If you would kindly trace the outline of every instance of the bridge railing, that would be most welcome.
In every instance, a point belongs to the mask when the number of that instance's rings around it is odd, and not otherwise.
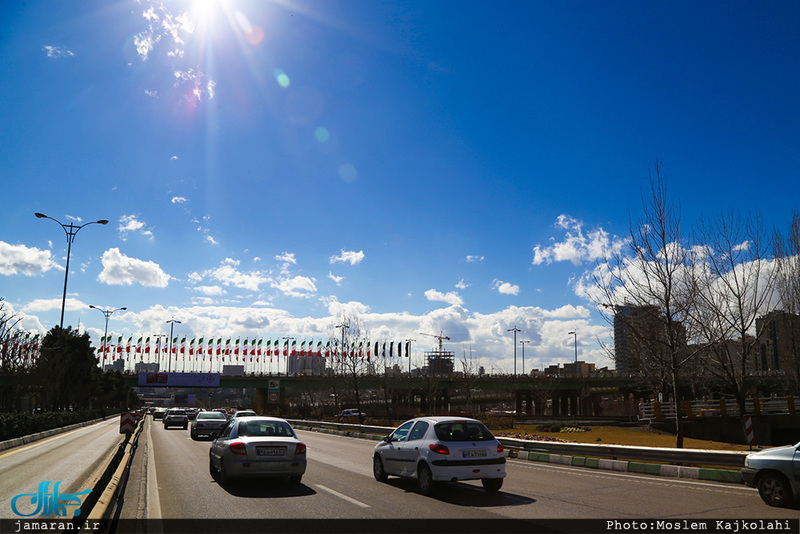
[[[739,468],[744,466],[744,459],[748,452],[702,450],[696,449],[587,444],[526,440],[512,438],[498,437],[498,441],[507,449],[511,450],[571,456],[582,456],[616,460],[635,460],[668,464],[685,464]],[[347,434],[357,437],[369,438],[378,440],[393,431],[395,427],[386,427],[352,424],[342,424],[314,421],[288,420],[295,428]]]
[[[683,401],[677,406],[681,411],[681,415],[688,418],[701,417],[741,416],[739,405],[734,399],[728,398],[720,399]],[[754,397],[746,399],[745,408],[745,413],[752,414],[795,414],[797,409],[800,405],[800,396],[787,396],[785,397]],[[638,409],[638,416],[640,420],[655,420],[676,418],[676,404],[672,402],[656,402],[640,402]]]

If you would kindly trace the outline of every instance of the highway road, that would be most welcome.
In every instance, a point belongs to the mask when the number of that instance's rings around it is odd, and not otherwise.
[[[147,483],[147,518],[239,518],[374,519],[411,518],[507,519],[666,518],[672,519],[737,518],[795,519],[798,510],[770,508],[763,504],[756,491],[742,485],[685,480],[540,463],[509,459],[504,487],[497,495],[485,495],[479,482],[444,484],[433,498],[417,494],[414,482],[392,478],[386,483],[375,482],[371,470],[373,441],[304,431],[297,432],[308,447],[308,469],[300,485],[291,486],[282,481],[246,480],[222,488],[210,475],[208,467],[209,441],[192,441],[187,431],[176,429],[165,430],[159,422],[151,422],[142,437],[150,442],[146,449],[152,466]]]
[[[119,418],[114,417],[105,421],[4,451],[0,451],[0,519],[14,519],[18,517],[11,508],[11,501],[16,495],[36,493],[41,482],[46,481],[52,482],[48,489],[52,491],[55,482],[60,482],[59,493],[77,493],[91,487],[110,458],[116,451],[123,437],[119,432]],[[29,498],[17,500],[17,510],[23,514],[34,513],[35,507]],[[69,507],[70,517],[75,508]]]

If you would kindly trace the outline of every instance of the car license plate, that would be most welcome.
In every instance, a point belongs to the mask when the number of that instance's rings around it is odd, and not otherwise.
[[[257,454],[259,456],[284,456],[286,451],[286,447],[268,447],[262,446],[256,448]]]
[[[484,450],[470,450],[468,451],[464,451],[462,452],[463,458],[471,458],[486,457],[487,455],[486,451]]]

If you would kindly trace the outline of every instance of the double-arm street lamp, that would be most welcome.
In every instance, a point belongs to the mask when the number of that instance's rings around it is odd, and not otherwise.
[[[66,234],[68,247],[67,252],[64,287],[63,291],[61,313],[60,328],[63,328],[68,275],[69,271],[69,265],[71,249],[71,245],[76,235],[81,228],[91,224],[99,224],[106,225],[109,221],[104,219],[102,220],[94,221],[77,226],[72,223],[68,225],[62,223],[56,219],[48,216],[42,213],[36,212],[35,215],[38,218],[46,218],[54,221],[60,225],[64,230]]]
[[[514,376],[518,375],[517,374],[516,360],[517,358],[517,341],[516,336],[518,332],[522,331],[515,326],[511,329],[506,330],[513,333],[514,339],[513,345],[514,351]]]
[[[107,354],[108,340],[107,341],[108,333],[108,324],[110,316],[115,312],[118,311],[126,310],[126,307],[117,308],[117,309],[104,310],[93,305],[89,305],[89,308],[96,309],[100,311],[104,314],[105,318],[105,327],[103,340],[104,356],[108,355]],[[62,309],[62,322],[63,320],[63,307]]]

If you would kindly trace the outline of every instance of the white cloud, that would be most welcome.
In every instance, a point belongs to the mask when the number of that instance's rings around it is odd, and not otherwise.
[[[610,253],[617,252],[626,244],[626,240],[615,236],[611,237],[604,229],[598,228],[584,234],[583,227],[583,222],[564,214],[558,216],[555,226],[566,231],[563,241],[557,242],[551,237],[552,244],[548,246],[537,245],[533,248],[534,256],[532,261],[533,265],[549,264],[555,261],[569,261],[578,266],[585,261],[598,261]]]
[[[120,219],[120,223],[117,230],[120,232],[120,238],[126,242],[130,233],[138,233],[152,240],[154,236],[151,230],[146,229],[147,224],[137,219],[136,215],[123,215]]]
[[[176,204],[183,204],[189,201],[188,200],[188,199],[184,197],[180,196],[175,196],[171,198],[171,203]]]
[[[331,272],[329,272],[328,277],[330,279],[335,283],[340,286],[342,281],[343,281],[344,277],[340,276],[336,276]]]
[[[317,291],[314,279],[302,276],[296,276],[292,278],[287,278],[277,282],[273,282],[272,286],[276,288],[288,296],[299,297],[303,297],[307,298],[313,296]]]
[[[462,290],[468,287],[472,284],[466,283],[464,279],[460,279],[458,283],[454,286],[457,288]]]
[[[294,253],[285,252],[282,254],[274,256],[277,261],[285,263],[296,264],[296,258]]]
[[[220,282],[226,286],[230,286],[253,291],[257,291],[262,283],[268,282],[269,278],[259,271],[254,271],[246,273],[238,270],[240,262],[227,257],[219,267],[204,272],[203,277],[209,277]]]
[[[512,284],[508,282],[504,282],[499,280],[494,280],[492,284],[492,288],[497,290],[499,293],[509,295],[519,295],[520,286]]]
[[[98,277],[98,281],[112,285],[131,285],[135,282],[148,287],[166,287],[171,277],[167,274],[154,262],[141,260],[123,255],[118,248],[111,248],[104,253],[102,257],[103,270]]]
[[[42,50],[46,52],[47,56],[52,58],[71,57],[75,55],[72,51],[60,46],[53,46],[45,45]]]
[[[344,263],[348,262],[352,265],[355,265],[359,263],[364,259],[365,255],[362,251],[354,252],[356,251],[346,251],[342,249],[340,254],[336,256],[330,256],[330,264],[339,263]]]
[[[197,286],[192,288],[192,290],[203,294],[209,296],[222,296],[227,292],[220,286]]]
[[[451,305],[455,305],[459,306],[463,305],[463,299],[455,292],[442,293],[442,292],[432,289],[430,289],[424,292],[425,297],[430,301],[438,301],[447,303]]]
[[[27,247],[24,245],[12,245],[6,242],[0,241],[0,274],[9,276],[19,274],[30,276],[41,274],[57,266],[51,259],[51,252],[46,250],[41,250],[34,247]]]
[[[480,262],[484,261],[485,257],[486,256],[480,255],[482,256],[473,255],[470,255],[466,256],[466,261],[469,263],[476,262]]]

